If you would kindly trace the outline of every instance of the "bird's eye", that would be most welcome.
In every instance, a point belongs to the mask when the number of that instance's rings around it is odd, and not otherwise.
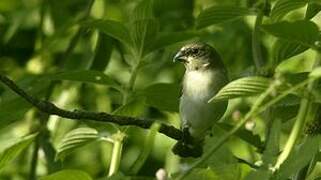
[[[199,53],[199,49],[193,49],[192,52],[194,54],[198,54]]]

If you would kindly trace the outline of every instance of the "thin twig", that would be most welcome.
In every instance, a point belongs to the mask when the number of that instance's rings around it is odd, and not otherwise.
[[[62,109],[58,107],[52,103],[48,101],[38,99],[30,95],[23,90],[19,87],[11,80],[5,76],[0,74],[0,81],[8,87],[13,91],[23,98],[38,109],[43,112],[52,115],[57,115],[66,118],[76,120],[89,120],[106,123],[114,123],[123,126],[129,125],[136,126],[146,129],[150,128],[155,121],[150,120],[141,118],[113,115],[107,113],[101,112],[93,112],[78,110],[70,111]],[[160,123],[160,127],[159,132],[169,137],[177,140],[181,140],[182,136],[182,132],[178,129],[172,126]]]

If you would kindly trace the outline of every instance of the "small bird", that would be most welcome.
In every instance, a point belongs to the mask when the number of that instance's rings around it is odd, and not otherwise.
[[[205,43],[200,42],[196,42],[183,46],[175,56],[173,60],[174,62],[178,61],[183,63],[186,70],[184,75],[182,97],[181,95],[179,108],[181,120],[181,126],[183,133],[183,138],[175,144],[172,151],[176,154],[182,157],[198,157],[202,155],[203,150],[202,148],[204,139],[208,132],[213,127],[214,123],[220,119],[226,111],[227,105],[227,101],[211,103],[208,102],[222,87],[228,83],[227,72],[220,56],[214,48]],[[189,136],[192,136],[193,142],[188,142]]]

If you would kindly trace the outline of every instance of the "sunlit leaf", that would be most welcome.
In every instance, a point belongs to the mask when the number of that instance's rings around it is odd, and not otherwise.
[[[318,151],[319,149],[320,140],[320,136],[307,136],[304,141],[298,148],[294,150],[280,167],[276,175],[277,179],[285,179],[296,173],[302,168],[306,166]]]
[[[4,167],[14,159],[25,149],[33,142],[37,134],[33,134],[28,136],[27,136],[18,141],[11,146],[7,148],[2,152],[1,151],[0,158],[0,169],[2,169]]]
[[[78,128],[71,131],[65,135],[59,144],[57,148],[56,160],[63,159],[64,159],[64,157],[74,151],[74,150],[87,144],[95,141],[99,139],[99,135],[97,131],[95,129],[89,128]]]
[[[285,60],[278,64],[275,71],[277,72],[288,73],[299,73],[310,72],[313,68],[314,62],[315,62],[313,58],[307,58],[303,60],[302,58],[291,58],[286,60]]]
[[[250,9],[241,7],[233,6],[213,6],[202,11],[196,19],[196,27],[198,28],[202,28],[206,27],[210,25],[221,23],[228,21],[234,20],[248,15],[256,15],[255,11]]]
[[[214,97],[209,100],[209,102],[215,101],[219,101],[236,98],[250,96],[256,95],[260,93],[261,93],[267,89],[270,83],[270,79],[262,77],[258,77],[254,76],[255,77],[247,77],[238,79],[231,82],[222,88]]]
[[[74,71],[62,72],[60,73],[47,75],[42,78],[53,80],[63,80],[76,81],[88,83],[93,83],[102,85],[106,85],[116,89],[120,89],[120,87],[118,83],[114,80],[102,72],[98,71],[89,71],[85,70],[87,71]]]
[[[314,47],[314,42],[318,40],[318,35],[319,31],[317,25],[311,21],[304,20],[300,20],[298,21],[290,22],[284,21],[272,24],[268,24],[262,25],[263,30],[279,38],[281,38],[290,41],[299,43],[305,46]]]
[[[65,169],[66,170],[59,171],[55,173],[51,174],[50,175],[41,177],[40,180],[67,180],[65,179],[72,180],[92,180],[92,179],[89,174],[83,171],[79,170]]]
[[[309,75],[310,78],[316,78],[314,79],[319,78],[321,78],[321,67],[318,67],[314,69],[313,70]]]
[[[145,88],[143,93],[146,98],[146,103],[151,106],[159,109],[161,110],[178,112],[179,97],[181,89],[180,85],[175,84],[157,83],[159,84],[154,84],[149,86]]]
[[[110,20],[94,20],[96,21],[91,21],[84,23],[84,27],[85,26],[98,29],[99,31],[104,33],[118,40],[124,44],[130,46],[132,46],[132,42],[129,31],[126,26],[119,22]]]
[[[278,0],[274,6],[271,11],[271,17],[272,21],[278,21],[282,19],[285,15],[293,10],[297,9],[304,6],[307,2],[307,0]]]
[[[273,48],[274,54],[273,52],[275,64],[277,64],[281,62],[281,61],[289,58],[299,54],[307,50],[309,47],[296,42],[292,42],[280,39],[279,39],[274,43]]]

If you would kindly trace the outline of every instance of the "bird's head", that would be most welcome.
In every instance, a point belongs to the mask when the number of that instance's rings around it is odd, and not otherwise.
[[[183,63],[185,66],[186,70],[191,71],[199,71],[206,70],[212,68],[224,68],[224,66],[219,55],[214,48],[209,45],[205,43],[199,42],[194,43],[188,44],[182,47],[175,56],[173,60],[174,62],[178,61]]]

